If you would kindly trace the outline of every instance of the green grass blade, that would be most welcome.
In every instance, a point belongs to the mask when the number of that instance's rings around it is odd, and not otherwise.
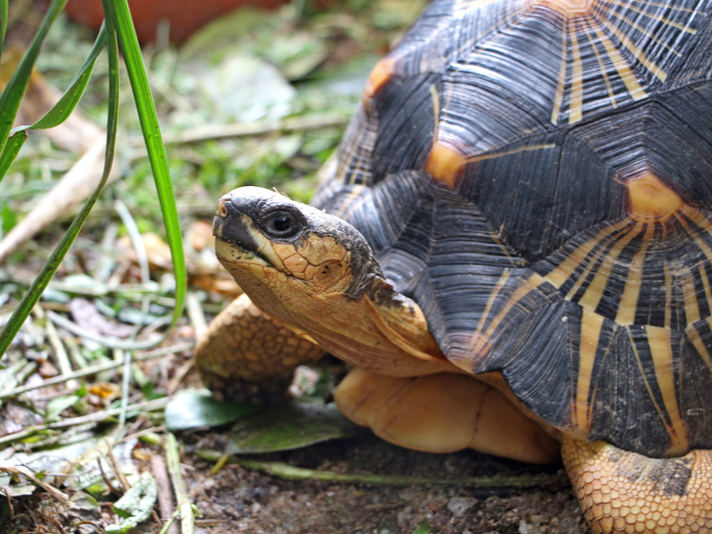
[[[131,18],[127,0],[102,0],[106,20],[111,22],[117,30],[119,41],[129,76],[150,161],[167,232],[167,239],[172,255],[176,285],[175,295],[176,303],[173,318],[174,326],[182,314],[187,286],[187,278],[179,222],[173,189],[167,163],[167,158],[159,126],[154,103],[134,27]]]
[[[42,44],[52,24],[64,7],[68,0],[53,0],[31,44],[13,74],[5,89],[0,96],[0,152],[4,149],[23,96],[30,78],[32,70]]]
[[[0,181],[4,177],[27,138],[27,132],[18,132],[11,136],[0,155]]]
[[[59,100],[45,115],[32,125],[15,128],[0,158],[0,182],[5,175],[26,137],[17,134],[30,129],[45,129],[55,127],[65,121],[75,109],[84,92],[88,82],[91,77],[97,57],[106,45],[107,39],[107,31],[103,25],[92,48],[92,49],[67,89]],[[12,144],[20,142],[19,147]]]
[[[36,278],[0,333],[0,357],[5,353],[32,309],[39,299],[55,273],[77,236],[102,192],[109,176],[114,155],[118,117],[119,93],[119,59],[116,35],[110,27],[107,32],[110,74],[108,115],[107,120],[107,144],[104,168],[101,180],[94,192],[86,202],[55,250]],[[23,134],[17,134],[17,138],[25,135]]]
[[[13,131],[18,131],[24,129],[46,129],[55,127],[64,122],[70,115],[76,107],[82,96],[92,74],[95,63],[98,56],[105,46],[107,41],[107,30],[103,24],[89,54],[70,84],[68,88],[59,100],[45,115],[32,125],[17,128]]]
[[[8,13],[8,0],[0,0],[0,60],[2,55],[3,46],[7,29]]]

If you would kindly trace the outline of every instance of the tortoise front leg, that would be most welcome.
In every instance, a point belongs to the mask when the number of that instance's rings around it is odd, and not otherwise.
[[[196,363],[204,384],[220,399],[272,402],[282,399],[291,381],[294,369],[299,365],[312,363],[324,356],[324,350],[313,342],[273,320],[262,312],[243,294],[226,307],[210,324],[204,334],[198,339],[195,351]]]
[[[588,443],[565,436],[562,451],[563,459],[585,516],[596,533],[641,533],[648,534],[689,533],[712,534],[712,450],[694,450],[684,456],[675,458],[650,458],[634,453],[624,451],[603,441]]]
[[[451,452],[467,448],[532,463],[549,463],[559,459],[559,444],[546,433],[539,424],[526,416],[500,391],[470,375],[451,373],[442,373],[413,377],[385,376],[354,368],[339,385],[335,394],[336,404],[344,414],[358,424],[370,427],[376,435],[396,445],[428,452]]]

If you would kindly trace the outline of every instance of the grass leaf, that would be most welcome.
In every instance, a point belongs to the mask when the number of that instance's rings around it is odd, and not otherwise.
[[[42,44],[51,26],[66,4],[67,0],[53,0],[31,44],[13,74],[9,82],[0,96],[0,151],[3,151],[19,108],[22,97],[25,91]]]
[[[0,0],[0,58],[1,60],[3,47],[7,28],[8,12],[8,0]]]
[[[27,138],[27,132],[19,132],[14,134],[10,137],[0,155],[0,182],[6,174]]]
[[[119,63],[117,37],[113,27],[109,24],[107,28],[107,47],[109,55],[109,103],[107,115],[107,140],[105,162],[101,180],[97,187],[82,208],[40,272],[0,333],[0,356],[4,354],[34,306],[36,304],[72,245],[104,188],[109,176],[114,155],[118,117],[119,91]]]
[[[166,156],[154,103],[135,30],[133,26],[127,0],[102,0],[106,20],[111,22],[117,30],[118,37],[132,88],[150,164],[153,172],[167,234],[167,239],[171,252],[176,283],[175,294],[176,305],[174,312],[172,325],[175,325],[182,314],[187,286],[187,275],[182,245],[180,227],[173,189]]]
[[[91,77],[97,57],[106,45],[107,39],[107,30],[103,24],[89,54],[70,84],[68,88],[59,100],[45,115],[32,125],[15,128],[14,132],[30,129],[46,129],[55,127],[64,122],[70,115],[76,107],[83,94],[88,82]]]

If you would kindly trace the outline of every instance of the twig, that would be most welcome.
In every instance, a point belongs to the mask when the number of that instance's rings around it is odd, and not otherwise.
[[[166,134],[163,139],[165,144],[188,144],[214,140],[261,135],[278,131],[286,133],[297,131],[304,131],[332,127],[339,127],[348,124],[350,116],[344,115],[318,115],[314,116],[295,117],[277,121],[272,121],[247,124],[237,124],[222,126],[207,126],[193,129],[176,134]],[[138,148],[144,146],[138,139],[130,143]]]
[[[150,280],[149,263],[146,249],[136,222],[125,204],[120,200],[116,200],[114,204],[115,209],[119,215],[127,231],[135,251],[139,266],[140,272],[140,279],[143,284]]]
[[[181,534],[193,534],[194,530],[194,519],[193,510],[190,502],[188,496],[185,482],[180,471],[180,463],[178,447],[175,437],[172,433],[167,432],[164,446],[166,453],[167,465],[175,493],[179,512],[181,519]]]
[[[108,438],[104,438],[105,446],[106,444],[107,457],[116,477],[120,484],[124,493],[128,492],[131,487],[126,476],[123,471],[120,463],[114,454],[112,445]]]
[[[27,392],[33,390],[47,387],[64,382],[71,379],[80,378],[116,368],[123,365],[123,361],[113,361],[107,363],[91,366],[66,375],[54,377],[46,380],[39,384],[24,386],[0,393],[0,399],[16,396]],[[194,345],[192,341],[161,349],[154,350],[135,357],[134,362],[150,360],[164,356],[168,354],[181,352],[192,349]]]
[[[54,351],[58,366],[61,374],[60,376],[67,376],[73,372],[66,349],[56,330],[53,323],[51,321],[47,321],[45,325],[46,330],[49,341]],[[70,389],[78,388],[78,384],[75,379],[67,379],[66,387]],[[35,307],[36,310],[41,310],[41,307]]]
[[[175,307],[175,298],[157,295],[162,290],[157,282],[150,282],[143,284],[124,284],[120,286],[109,284],[99,287],[80,286],[59,281],[51,281],[47,287],[55,290],[75,295],[90,297],[103,297],[116,296],[132,302],[142,301],[147,295],[151,297],[152,301],[164,307]],[[13,273],[13,275],[0,274],[0,283],[12,283],[24,286],[30,286],[34,280],[19,273]],[[49,303],[39,304],[46,310]],[[214,212],[214,206],[210,206]]]
[[[178,529],[171,520],[173,508],[173,502],[171,488],[165,461],[163,457],[157,454],[153,454],[150,461],[151,465],[151,470],[156,480],[158,491],[158,500],[160,512],[160,516],[164,522],[172,522],[166,531],[169,534],[178,534]]]
[[[9,255],[20,246],[29,241],[36,233],[50,224],[61,215],[71,210],[89,196],[99,183],[102,176],[101,170],[104,162],[105,140],[104,135],[99,135],[93,144],[51,190],[35,203],[32,211],[6,234],[0,243],[0,262],[6,260]],[[114,165],[108,181],[112,181],[120,176],[119,165]]]
[[[116,354],[115,360],[121,359],[123,364],[122,388],[121,391],[121,402],[120,425],[123,426],[126,421],[126,413],[128,405],[128,400],[130,391],[131,375],[131,359],[132,351],[123,351],[120,349],[114,349]]]
[[[86,369],[89,365],[86,360],[80,349],[78,344],[74,337],[69,336],[63,341],[67,347],[69,352],[69,356],[72,362],[77,368],[82,369]]]
[[[46,482],[35,476],[29,468],[22,466],[4,466],[0,465],[0,472],[6,472],[24,476],[30,480],[35,484],[41,487],[57,499],[64,503],[70,502],[67,495]]]
[[[421,476],[408,476],[377,474],[364,474],[358,473],[348,474],[300,468],[280,462],[264,462],[230,456],[228,463],[235,464],[281,478],[292,480],[311,480],[331,482],[358,483],[388,486],[421,485],[450,486],[465,486],[483,488],[509,488],[548,487],[560,485],[564,480],[561,476],[545,474],[509,476],[446,478],[433,478]],[[214,451],[199,450],[195,453],[202,458],[212,462],[217,461],[222,457],[221,453]]]
[[[201,304],[195,292],[192,291],[187,293],[186,302],[186,308],[189,319],[195,333],[194,338],[198,340],[207,328],[207,324]]]
[[[43,431],[68,428],[89,423],[99,423],[116,416],[121,412],[121,408],[113,408],[115,409],[106,410],[78,417],[65,419],[57,422],[27,427],[22,430],[12,433],[0,437],[0,446],[15,441],[26,438]],[[128,412],[141,411],[152,411],[164,408],[170,399],[169,397],[148,401],[144,401],[128,406]]]
[[[51,320],[74,334],[97,342],[109,348],[118,348],[126,350],[141,350],[151,348],[156,346],[165,340],[168,336],[169,332],[164,333],[161,337],[151,341],[136,342],[136,341],[128,341],[114,337],[100,335],[86,330],[80,327],[75,323],[56,313],[51,311],[47,311],[47,317]]]
[[[195,361],[194,357],[191,357],[182,364],[175,372],[173,376],[169,381],[166,387],[167,392],[172,395],[177,389],[181,382],[194,366],[195,365]]]

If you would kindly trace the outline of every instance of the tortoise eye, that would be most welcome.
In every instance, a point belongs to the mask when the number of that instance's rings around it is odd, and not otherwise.
[[[301,231],[304,225],[302,219],[287,211],[276,211],[262,218],[260,222],[262,227],[270,237],[281,238],[288,238],[292,237]]]

